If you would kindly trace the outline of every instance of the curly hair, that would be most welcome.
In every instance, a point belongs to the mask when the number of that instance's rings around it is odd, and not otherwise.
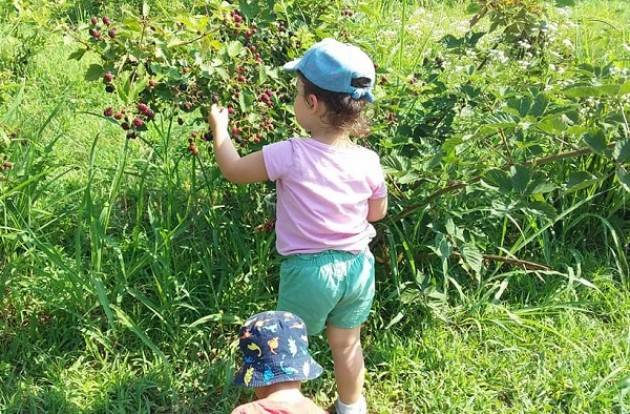
[[[298,75],[302,82],[305,96],[314,95],[325,104],[327,110],[324,115],[326,123],[339,130],[347,130],[351,136],[362,137],[369,135],[370,131],[370,124],[364,112],[367,102],[365,99],[356,100],[352,98],[350,94],[335,92],[323,89],[319,87],[310,81],[298,70]],[[364,77],[353,79],[351,83],[352,87],[364,88],[370,86],[370,79]]]

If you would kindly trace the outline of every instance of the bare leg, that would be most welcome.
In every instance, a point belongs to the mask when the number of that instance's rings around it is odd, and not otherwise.
[[[329,345],[331,349],[334,363],[334,371],[339,397],[342,403],[350,405],[360,400],[363,390],[365,370],[362,349],[360,339],[360,333],[361,327],[349,329],[338,328],[328,324],[326,331]]]

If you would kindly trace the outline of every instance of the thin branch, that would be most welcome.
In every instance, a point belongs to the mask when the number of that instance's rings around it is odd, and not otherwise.
[[[423,200],[417,203],[407,206],[404,210],[390,218],[390,221],[398,221],[408,216],[417,210],[427,205],[444,194],[464,188],[481,180],[482,176],[478,175],[465,182],[458,181],[450,184],[433,192]],[[524,166],[538,166],[563,159],[570,158],[592,153],[592,148],[584,148],[577,150],[561,153],[518,164]],[[507,170],[515,164],[507,163],[500,169]],[[613,148],[617,142],[609,143],[607,148]]]
[[[497,261],[506,263],[514,265],[518,265],[523,267],[528,270],[543,270],[548,271],[552,269],[549,266],[542,264],[530,261],[520,259],[516,258],[511,258],[503,256],[482,254],[483,259],[487,261]],[[451,254],[458,257],[462,257],[461,253],[455,251]]]

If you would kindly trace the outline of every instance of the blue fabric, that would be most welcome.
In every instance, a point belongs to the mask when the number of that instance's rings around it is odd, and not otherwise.
[[[319,87],[329,91],[350,94],[354,100],[365,99],[371,102],[375,101],[372,91],[375,81],[375,67],[369,56],[356,46],[339,42],[335,39],[327,38],[315,44],[300,58],[285,64],[283,68],[288,71],[299,71],[310,81]],[[364,77],[370,79],[369,87],[361,88],[355,87],[351,85],[352,80]]]
[[[305,324],[299,317],[289,312],[270,311],[255,315],[248,319],[240,329],[239,340],[239,345],[243,358],[243,364],[236,374],[234,380],[235,384],[250,387],[260,387],[282,382],[311,380],[320,376],[323,371],[322,367],[310,356],[308,349],[308,341]]]

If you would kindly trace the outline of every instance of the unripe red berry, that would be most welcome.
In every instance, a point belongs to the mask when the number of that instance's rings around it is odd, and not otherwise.
[[[117,34],[117,30],[114,28],[113,28],[108,31],[108,33],[109,37],[113,39],[115,38]]]
[[[97,17],[93,16],[90,20],[90,21],[92,25],[96,25],[98,22],[98,21]]]
[[[106,72],[103,77],[103,81],[106,83],[111,83],[113,79],[113,74],[110,72]]]
[[[228,106],[228,108],[227,109],[229,114],[233,114],[234,112],[234,108],[232,106]]]
[[[116,120],[120,120],[124,117],[123,116],[122,112],[116,112],[113,116]]]
[[[237,77],[237,81],[242,83],[246,81],[246,78],[242,75],[238,75]]]
[[[111,117],[113,114],[113,109],[112,107],[108,107],[104,110],[103,115],[106,117]]]
[[[144,114],[146,114],[149,109],[149,107],[144,103],[138,103],[137,107],[138,111]]]
[[[99,31],[93,28],[89,30],[89,32],[92,37],[97,40],[100,39],[101,35]]]
[[[109,26],[111,23],[111,21],[108,16],[103,16],[102,20],[105,25]]]
[[[137,128],[139,128],[143,126],[144,125],[144,121],[141,118],[137,117],[133,119],[133,125]]]
[[[234,135],[236,136],[240,135],[240,129],[237,127],[233,127],[231,131],[233,136]]]
[[[146,112],[145,116],[146,114],[147,119],[152,120],[154,119],[155,115],[155,113],[150,109]]]

